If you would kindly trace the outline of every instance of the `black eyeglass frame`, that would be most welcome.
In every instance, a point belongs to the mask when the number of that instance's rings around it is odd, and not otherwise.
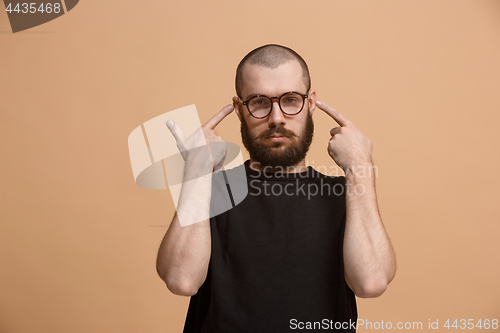
[[[298,114],[303,110],[305,102],[305,99],[308,98],[309,94],[304,94],[294,91],[288,91],[290,92],[285,92],[285,93],[278,97],[277,96],[273,97],[269,97],[265,95],[256,95],[249,99],[245,101],[244,101],[238,96],[239,99],[241,103],[247,107],[247,109],[251,116],[258,119],[262,119],[267,117],[272,112],[272,108],[274,103],[273,101],[274,99],[278,99],[278,104],[280,108],[280,109],[285,115],[294,116]],[[291,93],[296,94],[297,94],[302,97],[302,101],[303,100],[301,109],[296,113],[290,114],[285,112],[282,107],[281,104],[281,98],[286,95]],[[271,106],[268,113],[264,116],[260,117],[258,117],[252,114],[252,113],[249,109],[248,104],[251,100],[259,97],[264,97],[268,98],[271,102]]]

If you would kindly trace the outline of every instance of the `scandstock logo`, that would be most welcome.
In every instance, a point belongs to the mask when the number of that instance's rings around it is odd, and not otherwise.
[[[59,17],[70,11],[72,9],[78,4],[79,0],[43,1],[34,1],[30,2],[16,1],[10,1],[4,0],[6,10],[11,26],[13,33],[32,28],[50,21]]]

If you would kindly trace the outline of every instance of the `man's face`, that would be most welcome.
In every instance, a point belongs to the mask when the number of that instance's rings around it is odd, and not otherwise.
[[[309,97],[305,101],[303,110],[299,114],[291,116],[283,114],[279,107],[278,101],[274,100],[272,111],[265,119],[257,119],[250,115],[247,108],[240,103],[236,109],[241,121],[241,133],[243,143],[249,152],[251,161],[260,163],[261,167],[269,166],[273,168],[295,166],[304,159],[311,143],[314,129],[312,117],[316,100],[315,92],[311,90]],[[286,92],[295,91],[305,94],[307,88],[303,80],[302,68],[298,61],[292,60],[273,69],[247,63],[242,71],[243,85],[241,92],[241,99],[247,100],[258,94],[270,97],[279,96]]]

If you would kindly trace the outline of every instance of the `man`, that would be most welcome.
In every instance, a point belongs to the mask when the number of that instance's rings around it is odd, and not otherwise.
[[[234,110],[241,121],[242,140],[251,157],[239,168],[244,168],[248,178],[249,192],[243,201],[228,211],[209,219],[212,171],[219,169],[225,157],[225,150],[211,143],[209,152],[201,153],[193,136],[185,138],[177,125],[171,121],[167,123],[186,161],[185,178],[176,213],[158,252],[157,272],[174,294],[192,296],[183,332],[286,332],[298,329],[334,330],[354,333],[357,316],[355,297],[379,297],[395,275],[396,265],[394,252],[378,211],[371,153],[373,144],[346,118],[327,104],[317,100],[316,92],[312,90],[307,65],[299,55],[289,48],[272,44],[252,50],[239,64],[236,76],[237,97],[200,128],[208,143],[223,142],[214,132],[215,126]],[[311,119],[317,106],[340,125],[331,129],[327,152],[345,172],[345,177],[326,176],[305,165],[306,154],[312,140],[314,125]],[[179,215],[183,221],[202,221],[181,227]]]

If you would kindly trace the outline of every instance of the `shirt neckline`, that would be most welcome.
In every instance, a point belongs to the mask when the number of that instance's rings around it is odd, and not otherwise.
[[[301,178],[307,178],[313,174],[314,170],[311,166],[307,166],[307,170],[301,172],[291,173],[293,172],[288,173],[279,171],[277,172],[267,172],[254,169],[250,167],[250,161],[248,158],[244,163],[244,164],[248,178],[253,179],[281,180]],[[286,171],[286,168],[283,169]]]

